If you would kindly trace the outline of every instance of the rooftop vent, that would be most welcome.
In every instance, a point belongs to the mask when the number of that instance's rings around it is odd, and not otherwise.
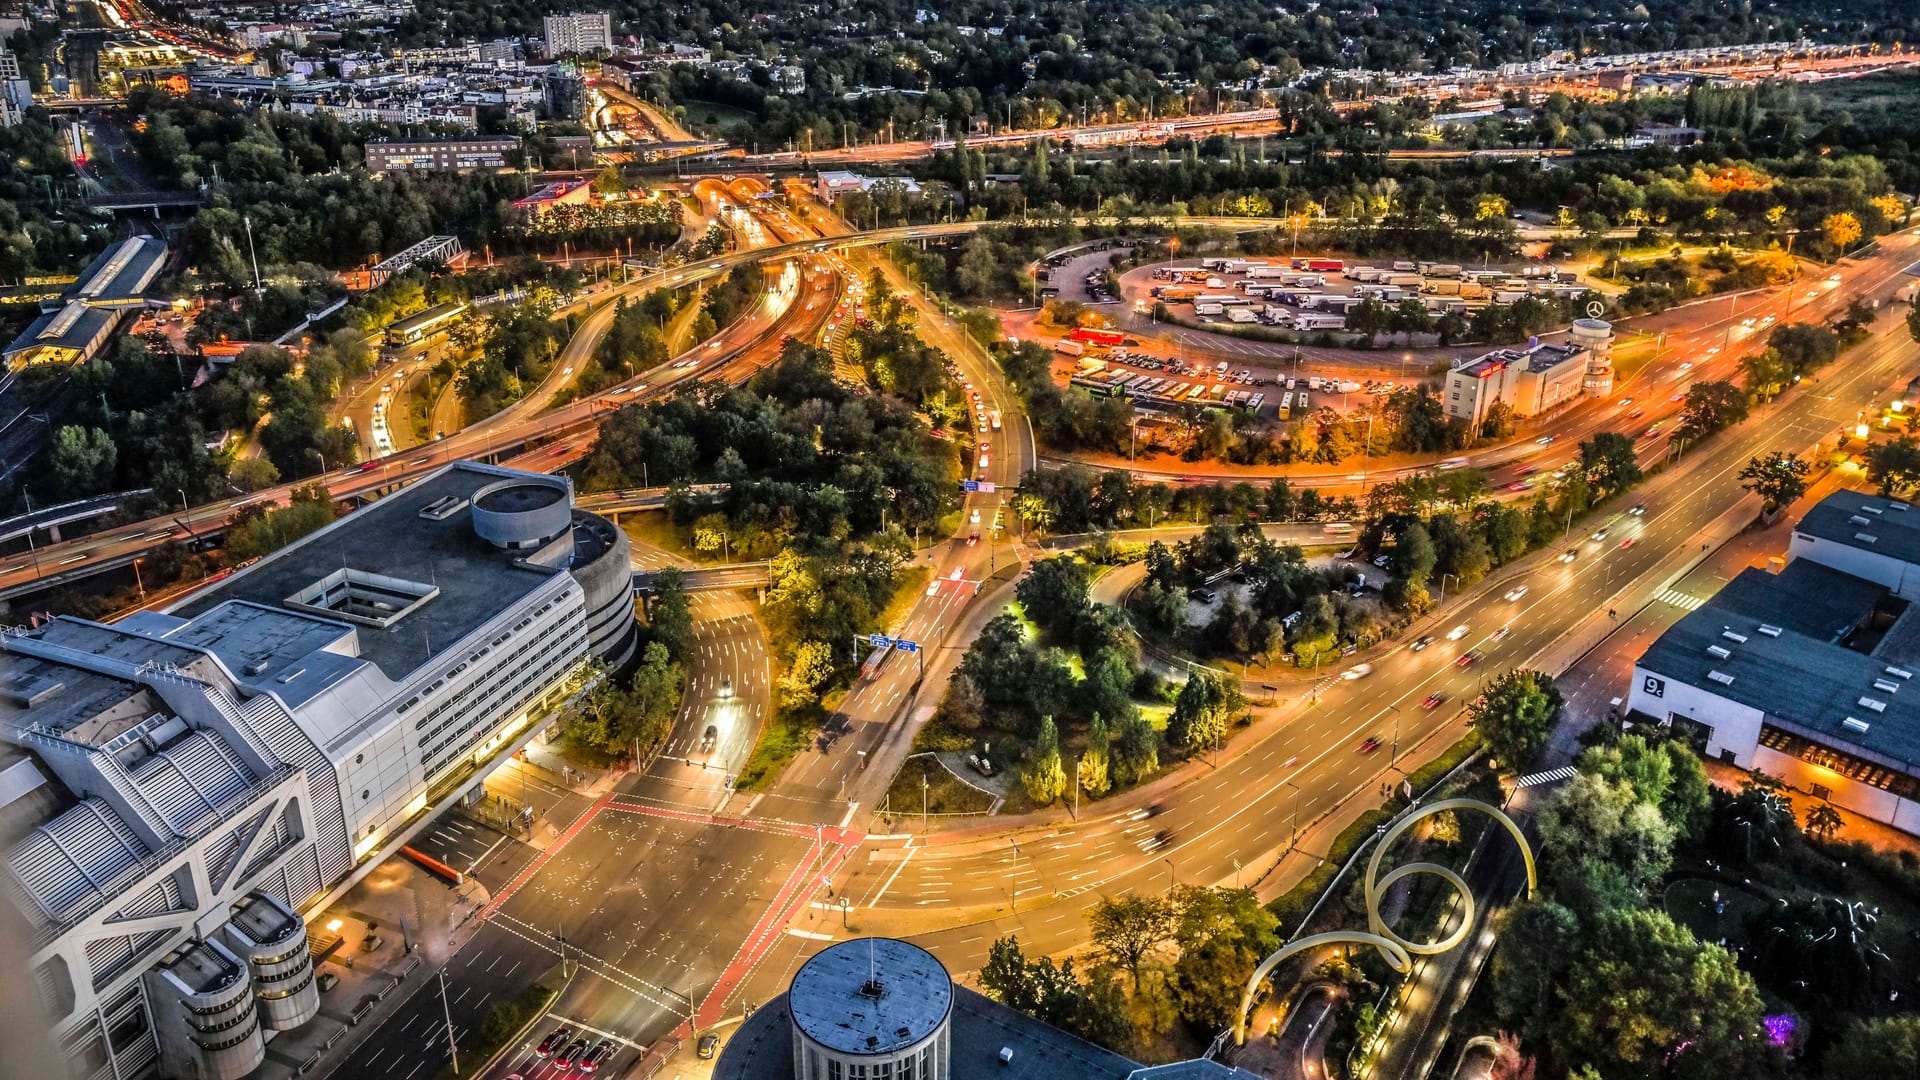
[[[876,975],[864,981],[858,991],[861,996],[876,1000],[885,996],[886,988],[882,980]]]
[[[1738,643],[1744,643],[1748,640],[1747,636],[1723,627],[1722,638]]]
[[[1782,628],[1771,624],[1762,624],[1757,628],[1757,632],[1763,635],[1775,638],[1780,637],[1783,632]]]
[[[1709,680],[1722,685],[1731,685],[1734,680],[1733,676],[1717,671],[1709,671],[1708,676]]]
[[[1853,539],[1859,542],[1870,545],[1877,543],[1877,538],[1875,535],[1866,533],[1855,533]]]
[[[1907,670],[1898,667],[1888,666],[1884,670],[1885,674],[1890,675],[1903,680],[1908,680],[1912,678],[1913,673]]]
[[[270,661],[264,658],[255,660],[245,665],[243,671],[247,676],[257,676],[266,672],[270,666]]]
[[[1850,515],[1849,523],[1854,525],[1865,526],[1870,524],[1870,519],[1860,514]]]
[[[1863,696],[1858,699],[1857,704],[1877,713],[1885,711],[1886,706],[1886,702]]]
[[[422,507],[418,513],[419,518],[435,521],[444,521],[467,505],[467,499],[458,496],[446,495]]]
[[[1886,693],[1893,693],[1898,691],[1898,684],[1889,679],[1881,678],[1874,681],[1872,685],[1874,689]]]
[[[1882,513],[1884,508],[1873,505],[1863,505],[1860,509],[1867,514],[1879,515]]]
[[[1712,656],[1718,659],[1727,659],[1731,657],[1731,651],[1723,647],[1718,645],[1708,646],[1707,652]]]
[[[1843,726],[1852,731],[1862,734],[1867,733],[1870,729],[1870,723],[1850,716],[1843,719]]]
[[[1901,502],[1890,502],[1887,508],[1901,512],[1906,512],[1911,509],[1909,505]]]

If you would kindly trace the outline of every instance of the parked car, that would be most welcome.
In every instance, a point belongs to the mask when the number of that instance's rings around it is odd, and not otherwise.
[[[701,1037],[697,1044],[697,1057],[703,1060],[712,1059],[715,1055],[719,1039],[717,1034],[709,1032]]]

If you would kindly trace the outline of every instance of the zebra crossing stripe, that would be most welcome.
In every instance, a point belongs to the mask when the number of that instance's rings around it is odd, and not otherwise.
[[[1676,589],[1668,589],[1659,594],[1657,600],[1688,611],[1696,610],[1704,604],[1705,600],[1682,592]]]

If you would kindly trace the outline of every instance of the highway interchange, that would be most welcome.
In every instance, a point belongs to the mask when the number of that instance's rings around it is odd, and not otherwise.
[[[1914,345],[1888,316],[1870,341],[1748,423],[1689,451],[1633,494],[1645,515],[1612,505],[1557,544],[1446,603],[1422,631],[1438,639],[1422,652],[1396,646],[1373,658],[1366,678],[1289,682],[1221,754],[1149,789],[1083,809],[1078,822],[1058,813],[947,834],[866,836],[874,807],[962,649],[1025,561],[1042,553],[1017,542],[1003,514],[1008,491],[1037,460],[1032,434],[997,366],[926,298],[897,279],[930,343],[945,350],[1003,428],[987,431],[990,491],[967,494],[959,535],[928,547],[929,583],[890,634],[919,644],[926,667],[898,652],[840,703],[841,734],[797,758],[767,791],[731,790],[773,703],[771,657],[749,593],[700,593],[687,691],[664,754],[593,800],[541,779],[537,807],[555,833],[541,848],[446,818],[433,830],[448,857],[473,858],[490,897],[476,931],[447,968],[447,1004],[432,986],[418,991],[332,1070],[410,1078],[439,1069],[445,1046],[425,1033],[444,1010],[457,1033],[470,1030],[501,995],[577,964],[548,1022],[531,1032],[528,1044],[562,1021],[617,1045],[616,1068],[718,1025],[779,990],[804,957],[849,932],[912,936],[958,972],[978,968],[994,938],[1016,933],[1029,948],[1059,952],[1084,941],[1084,910],[1103,896],[1186,883],[1251,884],[1272,870],[1308,824],[1395,776],[1401,759],[1442,745],[1463,728],[1460,707],[1491,674],[1541,661],[1609,609],[1634,610],[1679,578],[1699,555],[1700,541],[1749,511],[1734,475],[1752,453],[1805,449],[1835,433],[1912,374]],[[888,230],[826,240],[793,217],[756,204],[752,180],[695,185],[702,203],[730,200],[752,224],[736,224],[741,251],[614,288],[607,299],[693,283],[745,264],[768,266],[765,300],[707,344],[597,396],[555,405],[613,317],[611,302],[593,307],[543,384],[516,406],[427,446],[324,477],[337,496],[369,496],[455,458],[487,456],[546,470],[580,459],[600,413],[696,377],[741,378],[776,355],[781,335],[812,340],[824,330],[852,275],[870,264],[852,248],[963,229]],[[1832,314],[1851,294],[1889,295],[1915,256],[1914,236],[1905,233],[1839,268],[1840,281],[1674,314],[1664,351],[1618,395],[1649,403],[1637,427],[1669,413],[1688,381],[1730,373],[1747,320]],[[95,566],[225,522],[232,500],[42,548],[41,569],[76,556]],[[1500,486],[1565,459],[1580,436],[1626,425],[1628,405],[1611,401],[1578,409],[1555,445],[1527,443],[1481,455]],[[489,1074],[556,1075],[520,1044]],[[1639,441],[1644,461],[1667,457],[1666,429]],[[0,567],[0,589],[34,581],[33,566]],[[637,566],[669,566],[675,557],[636,547]],[[1100,583],[1104,599],[1125,589],[1124,572]],[[502,793],[529,782],[523,775],[490,781]],[[1355,750],[1368,737],[1382,741],[1377,754]],[[981,541],[966,542],[977,510]],[[248,499],[283,499],[284,487]]]

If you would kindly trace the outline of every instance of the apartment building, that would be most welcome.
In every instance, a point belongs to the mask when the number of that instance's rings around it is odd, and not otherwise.
[[[546,15],[543,19],[545,49],[548,57],[613,51],[613,42],[609,12],[602,11],[587,13]]]

